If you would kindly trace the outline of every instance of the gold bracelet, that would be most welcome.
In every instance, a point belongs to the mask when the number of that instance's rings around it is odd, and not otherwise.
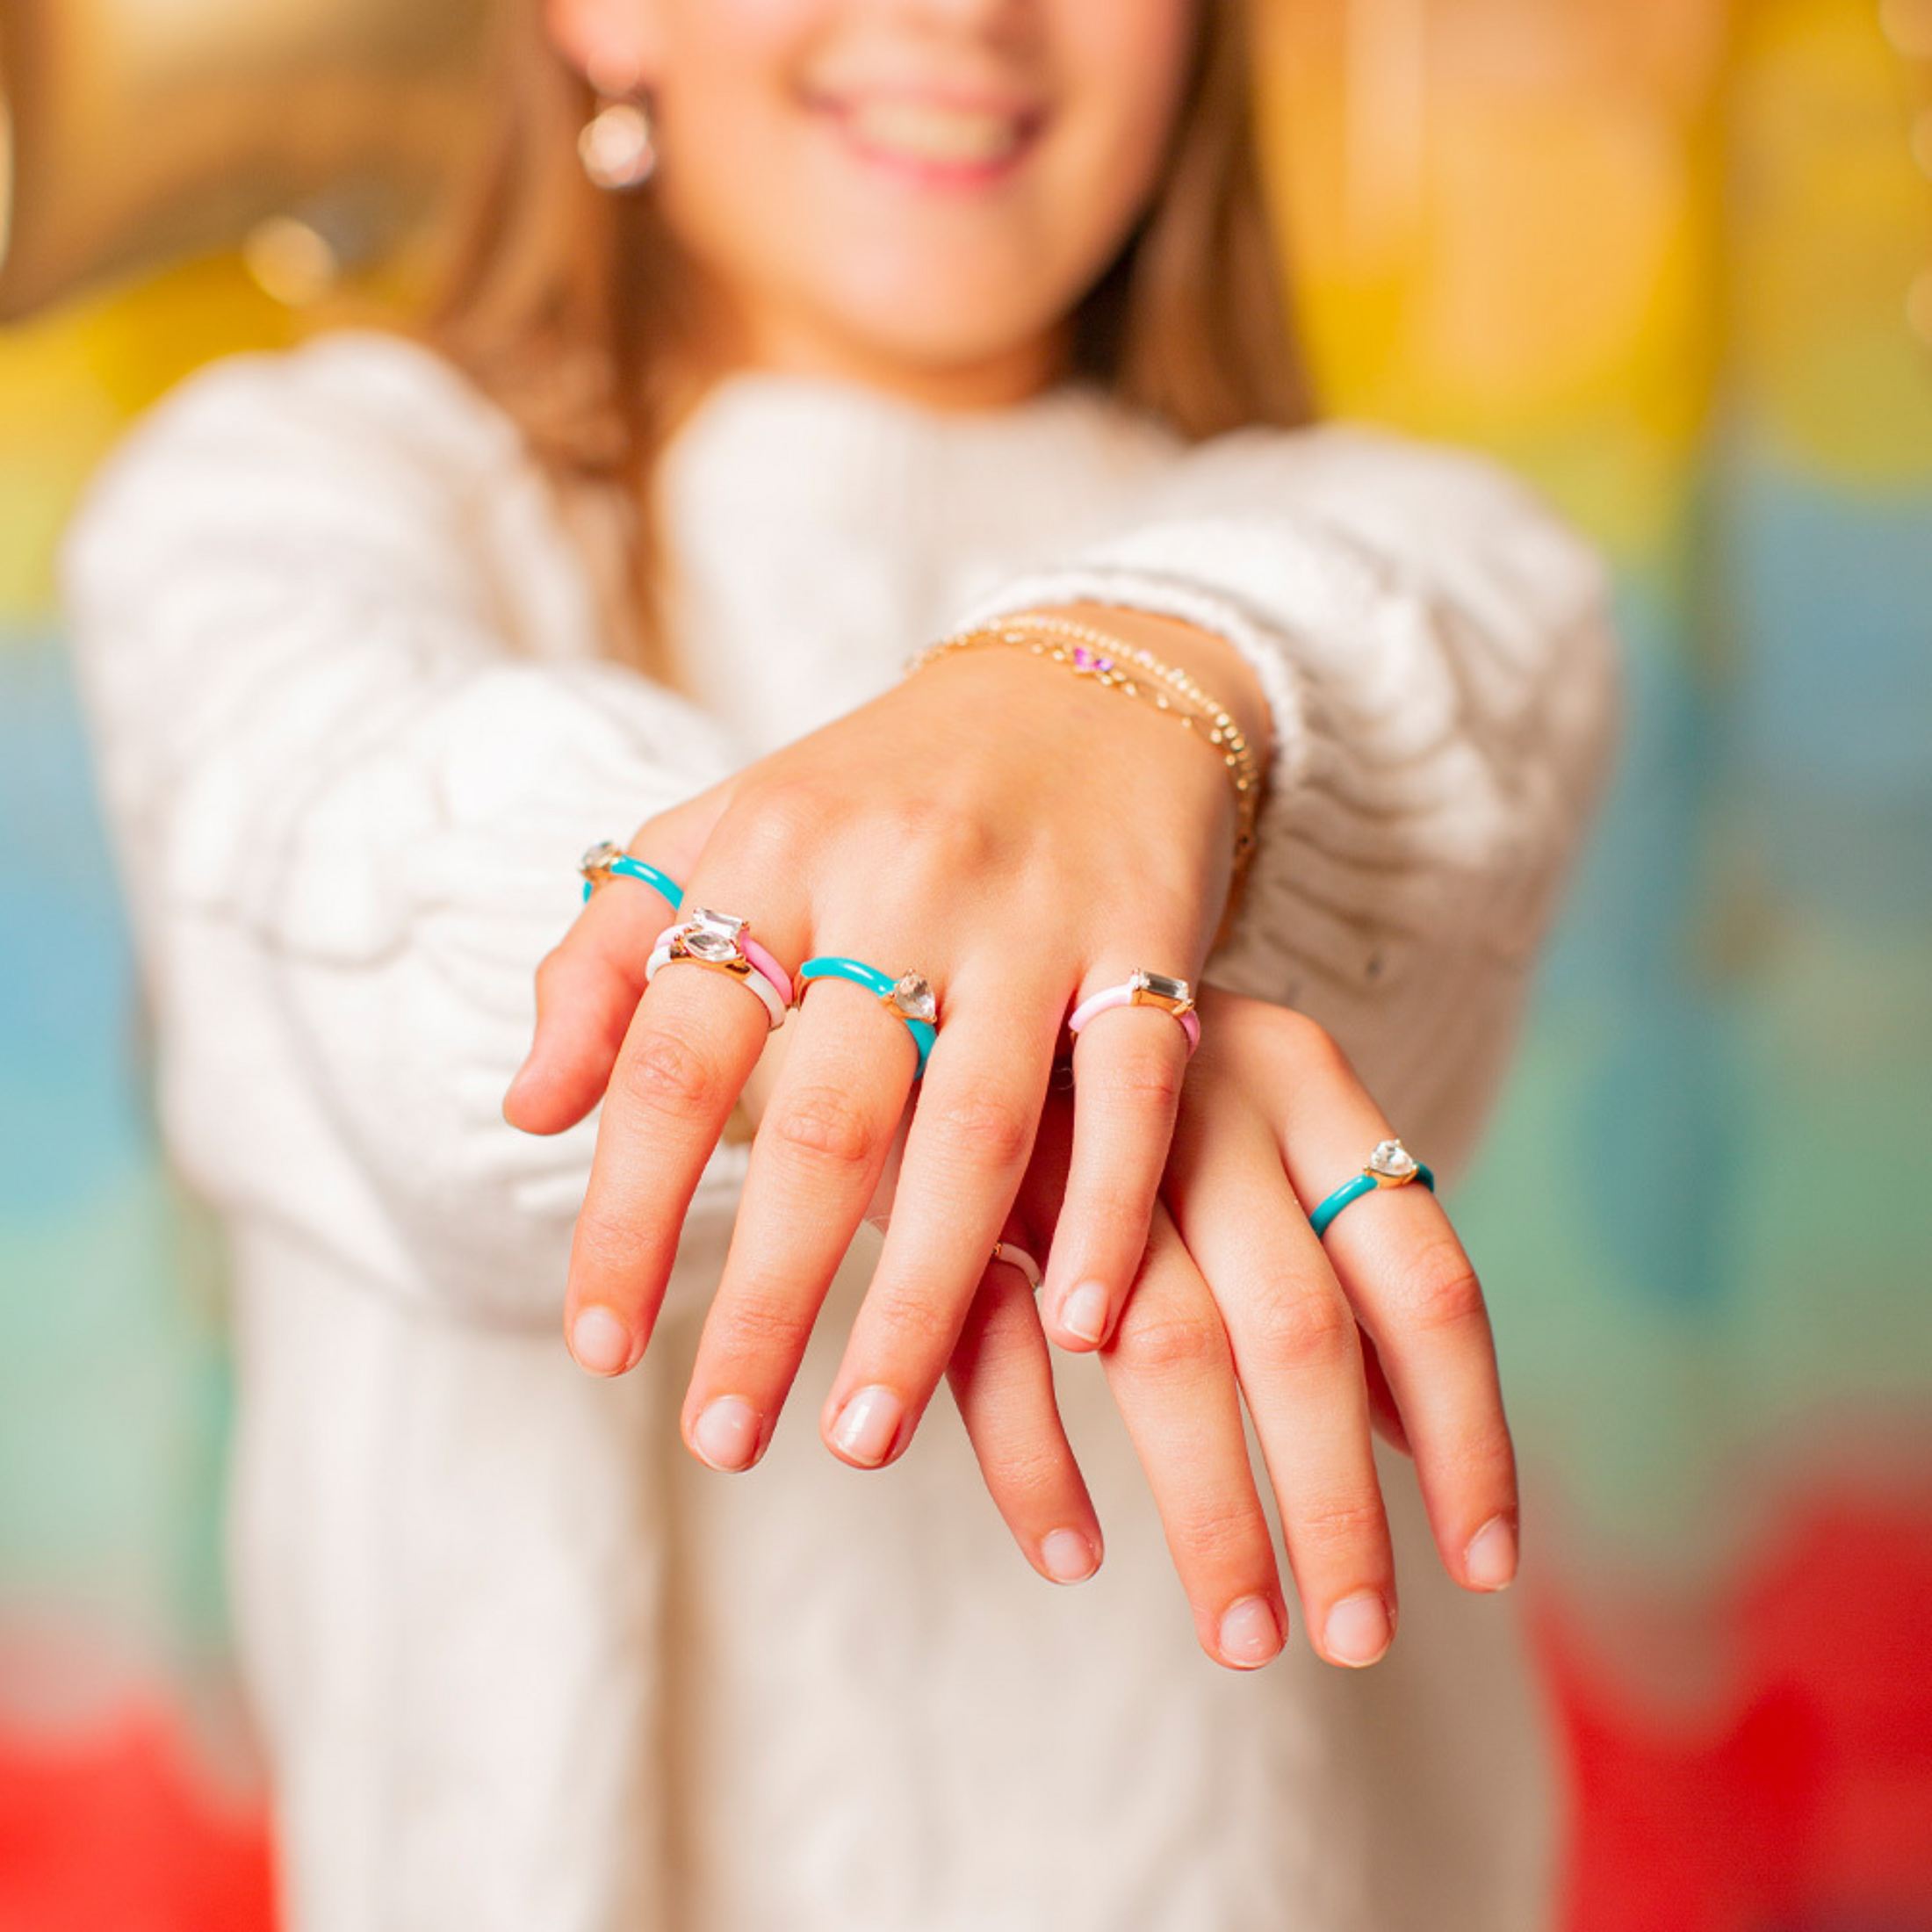
[[[1050,614],[1023,611],[942,638],[911,660],[905,668],[908,675],[943,655],[963,649],[1000,645],[1022,648],[1169,713],[1186,728],[1202,736],[1221,754],[1236,797],[1237,825],[1234,858],[1237,880],[1245,869],[1255,845],[1255,824],[1263,788],[1261,768],[1251,745],[1229,711],[1182,669],[1164,664],[1152,653],[1086,624]],[[1138,679],[1124,665],[1147,674]]]

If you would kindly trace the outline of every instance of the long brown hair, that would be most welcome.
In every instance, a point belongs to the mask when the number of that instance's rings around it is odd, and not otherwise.
[[[577,158],[576,134],[595,107],[591,89],[548,39],[537,0],[513,0],[500,7],[488,85],[493,109],[479,150],[460,172],[443,253],[414,331],[463,370],[521,424],[536,455],[566,498],[603,497],[618,515],[619,591],[608,649],[650,671],[664,670],[656,537],[648,508],[657,455],[698,392],[696,359],[682,350],[697,328],[697,289],[648,191],[609,194],[590,184]],[[1147,212],[1071,318],[1071,371],[1193,441],[1251,423],[1294,425],[1313,413],[1302,364],[1285,306],[1279,250],[1268,222],[1256,152],[1245,0],[1200,0],[1202,20],[1162,185]]]

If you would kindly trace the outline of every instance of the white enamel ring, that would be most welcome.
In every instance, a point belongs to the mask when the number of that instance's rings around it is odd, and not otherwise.
[[[767,1012],[769,1030],[782,1025],[788,1011],[788,999],[758,961],[747,954],[741,938],[744,922],[697,907],[691,918],[664,929],[647,960],[645,977],[648,985],[665,965],[681,960],[726,975],[756,995]]]
[[[1031,1291],[1037,1295],[1043,1283],[1043,1274],[1039,1264],[1030,1253],[1010,1242],[995,1242],[991,1257],[992,1262],[1003,1262],[1016,1268],[1027,1280]]]

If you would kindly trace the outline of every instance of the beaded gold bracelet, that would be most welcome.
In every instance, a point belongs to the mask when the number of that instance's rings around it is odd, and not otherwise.
[[[941,638],[907,662],[907,675],[941,657],[959,650],[998,645],[1022,648],[1171,714],[1185,727],[1203,737],[1222,756],[1236,797],[1237,823],[1234,859],[1237,876],[1244,871],[1255,845],[1255,825],[1262,789],[1262,772],[1251,746],[1229,711],[1182,669],[1164,663],[1151,652],[1078,621],[1049,614],[1022,611]]]

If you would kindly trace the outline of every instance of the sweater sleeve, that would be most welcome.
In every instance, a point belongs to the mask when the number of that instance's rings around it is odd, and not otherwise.
[[[98,472],[61,545],[60,579],[105,798],[157,1023],[159,1093],[167,1137],[187,1177],[223,1210],[263,1215],[346,1258],[367,1277],[472,1317],[551,1320],[560,1307],[568,1236],[586,1185],[594,1124],[549,1140],[520,1135],[501,1120],[501,1095],[530,1042],[533,970],[577,910],[580,850],[717,782],[740,763],[713,719],[624,668],[589,661],[596,616],[549,495],[509,422],[427,350],[369,332],[346,332],[288,354],[236,356],[203,370],[145,416]]]
[[[972,623],[1030,606],[1093,601],[1169,615],[1222,635],[1255,669],[1270,703],[1274,732],[1257,851],[1240,912],[1208,967],[1208,977],[1234,990],[1301,1006],[1333,1027],[1374,1084],[1436,1100],[1443,1083],[1460,1085],[1464,1104],[1430,1108],[1460,1148],[1495,1082],[1532,961],[1608,768],[1617,705],[1614,651],[1601,560],[1526,488],[1487,458],[1358,426],[1239,433],[1200,446],[1174,463],[1109,529],[1075,554],[1006,584],[965,616]]]

